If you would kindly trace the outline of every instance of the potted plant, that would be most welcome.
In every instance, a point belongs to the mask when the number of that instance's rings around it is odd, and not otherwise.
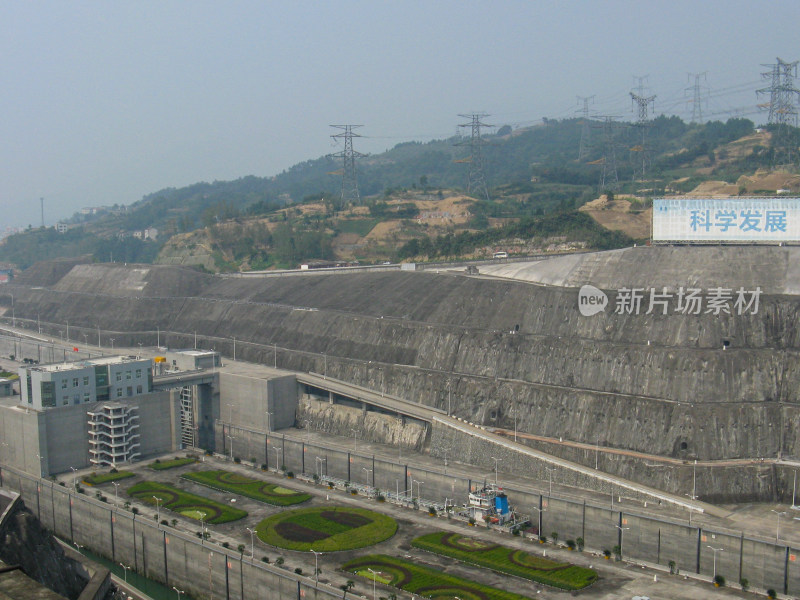
[[[726,580],[725,580],[724,576],[717,574],[713,579],[713,580],[715,587],[724,587],[725,583]]]
[[[777,597],[777,592],[772,588],[771,588],[767,590],[767,595],[770,600],[775,600]]]
[[[571,551],[575,550],[576,546],[576,541],[571,539],[566,541],[566,544],[569,550]]]
[[[676,563],[673,559],[668,562],[669,570],[670,574],[676,574]]]
[[[606,560],[609,560],[611,555],[611,553],[608,549],[604,549],[603,551],[603,555]]]

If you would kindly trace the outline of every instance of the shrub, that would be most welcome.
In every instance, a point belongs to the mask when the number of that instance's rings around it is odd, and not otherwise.
[[[428,514],[431,516],[436,516],[437,514],[435,507],[431,506],[430,506],[428,510]]]
[[[293,471],[287,471],[286,473],[286,477],[290,479],[294,478],[294,474]]]
[[[669,570],[670,574],[676,574],[677,571],[676,567],[676,563],[673,559],[668,562]]]
[[[358,490],[355,488],[351,488],[350,491],[351,495],[355,496],[356,495],[358,494]]]
[[[165,525],[165,526],[169,525],[169,523],[166,519],[162,519],[160,523],[161,525]]]
[[[777,592],[772,588],[771,588],[767,590],[767,595],[770,600],[775,600],[777,597]]]
[[[606,559],[609,559],[611,555],[611,551],[607,550],[609,549],[604,549],[603,552],[603,554]]]
[[[250,462],[255,465],[256,463],[256,459],[251,457]]]
[[[275,564],[279,566],[284,564],[284,562],[285,562],[283,557],[279,557],[275,560]]]
[[[719,587],[724,587],[726,581],[724,576],[718,574],[718,575],[715,576],[713,580],[715,585]]]
[[[238,457],[234,457],[234,461],[236,464],[240,464],[241,462],[241,458],[237,456]]]
[[[268,465],[266,463],[262,463],[261,466],[261,470],[263,471],[267,471],[268,469]]]
[[[613,552],[617,560],[621,560],[622,555],[621,552],[621,548],[619,545],[615,545],[612,549]]]
[[[237,550],[241,553],[239,554],[243,554],[245,549],[245,545],[243,544],[239,544],[237,547]]]
[[[560,535],[556,532],[552,532],[551,535],[552,540],[554,545],[557,545],[559,536]]]
[[[176,527],[178,522],[177,519],[172,518],[171,523],[172,527]]]
[[[261,561],[267,564],[269,564],[270,560],[268,557],[269,556],[262,556]]]
[[[566,544],[569,549],[570,550],[574,550],[576,546],[576,541],[571,539],[566,541]]]
[[[511,533],[512,533],[513,536],[519,536],[520,534],[520,532],[518,528],[514,528],[516,529],[513,529]]]
[[[222,546],[227,549],[231,546],[230,545],[229,542],[226,541],[222,543]]]
[[[474,526],[476,522],[474,518],[472,517],[470,517],[468,523],[469,521],[469,524]]]
[[[584,540],[582,537],[578,537],[575,541],[576,541],[576,545],[579,552],[583,551],[585,545]]]
[[[540,535],[539,538],[540,543],[542,543],[542,544],[546,543],[548,539],[547,536],[543,535]]]
[[[740,585],[743,591],[747,591],[749,587],[749,580],[746,578],[741,578],[740,581]]]
[[[299,575],[302,575],[302,568],[299,567],[294,569],[294,572]]]
[[[377,501],[380,502],[385,502],[385,496],[382,494],[378,494],[376,498]]]

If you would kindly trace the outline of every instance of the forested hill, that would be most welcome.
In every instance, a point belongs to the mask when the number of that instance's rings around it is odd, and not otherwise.
[[[486,137],[483,153],[491,201],[471,197],[439,208],[435,201],[460,196],[468,178],[469,138],[403,143],[383,153],[359,159],[357,165],[359,189],[365,206],[360,210],[339,205],[341,164],[328,156],[302,162],[273,177],[248,176],[234,181],[193,184],[184,188],[160,190],[129,206],[100,211],[94,216],[75,215],[67,234],[36,230],[9,237],[0,248],[0,259],[23,267],[43,258],[89,254],[99,261],[120,260],[131,262],[184,261],[170,249],[164,258],[164,244],[207,247],[208,261],[187,261],[213,270],[294,265],[295,261],[314,258],[375,260],[412,255],[414,249],[442,248],[435,237],[470,233],[508,226],[508,220],[538,218],[551,213],[568,213],[604,192],[598,186],[604,159],[614,149],[620,192],[646,199],[666,190],[687,191],[707,178],[732,182],[773,162],[769,134],[746,152],[729,152],[727,145],[753,133],[753,122],[736,118],[723,123],[688,124],[673,116],[653,119],[646,131],[646,179],[633,178],[643,159],[642,128],[618,122],[611,133],[603,129],[603,123],[573,119],[560,121],[548,120],[539,126],[514,130],[505,125]],[[462,210],[468,218],[451,220],[445,229],[414,230],[413,216],[438,211]],[[390,235],[369,234],[377,224],[387,220],[405,222]],[[133,234],[149,228],[157,228],[158,236],[155,242],[133,238]],[[198,230],[207,232],[194,240],[180,242],[180,236]],[[246,220],[267,219],[271,224],[258,228]],[[589,151],[578,160],[582,135]],[[496,240],[495,234],[477,238]],[[321,209],[299,208],[320,205]]]

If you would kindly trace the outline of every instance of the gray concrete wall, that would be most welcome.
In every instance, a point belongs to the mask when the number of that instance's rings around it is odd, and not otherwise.
[[[341,591],[322,584],[315,588],[313,579],[295,575],[289,571],[244,558],[236,552],[191,537],[166,526],[157,526],[152,518],[142,515],[136,516],[126,510],[119,510],[84,494],[74,494],[69,487],[62,487],[50,481],[37,480],[23,473],[2,469],[0,473],[1,486],[20,492],[26,504],[43,523],[61,538],[81,545],[115,562],[129,566],[136,572],[161,582],[169,587],[174,586],[197,598],[209,598],[209,577],[215,598],[225,597],[235,600],[258,598],[277,600],[302,597],[311,600],[341,598]]]
[[[276,377],[268,379],[221,372],[219,376],[220,398],[220,418],[227,423],[232,423],[237,426],[258,427],[266,430],[269,418],[271,430],[274,430],[293,426],[297,404],[297,388],[295,376],[291,375]],[[268,418],[266,412],[272,413]]]

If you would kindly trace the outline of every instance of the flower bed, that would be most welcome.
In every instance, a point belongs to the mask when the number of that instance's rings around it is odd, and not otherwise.
[[[131,487],[127,491],[128,495],[137,499],[155,506],[157,497],[162,507],[181,514],[190,518],[198,519],[202,516],[206,523],[217,524],[238,520],[247,516],[247,512],[192,494],[162,483],[145,481]]]
[[[273,484],[267,483],[261,480],[225,470],[211,470],[194,472],[183,474],[182,478],[219,490],[235,493],[262,502],[279,506],[288,506],[305,502],[311,498],[310,494],[299,492]]]

